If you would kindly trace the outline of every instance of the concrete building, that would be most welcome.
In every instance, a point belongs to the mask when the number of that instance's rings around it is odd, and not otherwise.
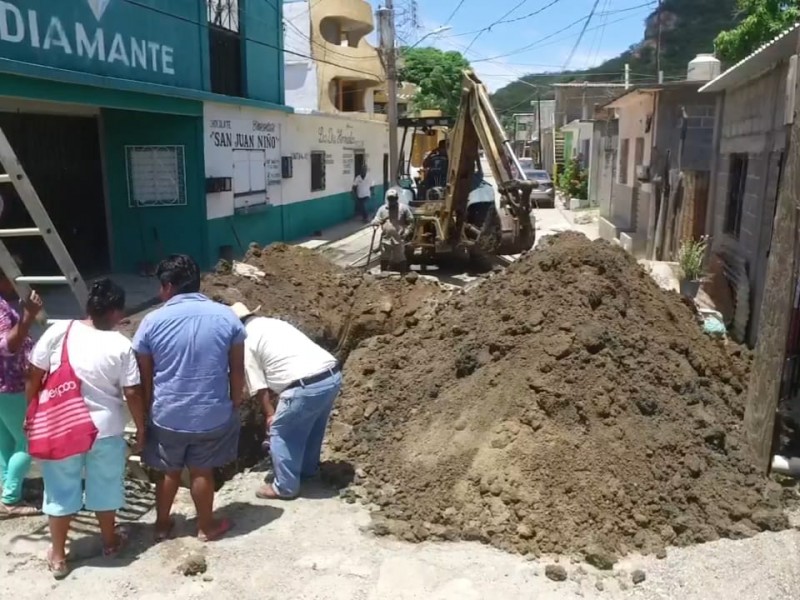
[[[654,180],[664,174],[668,160],[671,171],[709,172],[711,168],[712,144],[715,111],[714,98],[697,92],[709,79],[701,80],[687,80],[654,85],[644,85],[633,87],[620,97],[605,105],[605,109],[613,112],[618,122],[617,128],[608,130],[607,135],[618,136],[616,152],[617,166],[613,185],[603,184],[597,187],[604,190],[599,199],[601,236],[607,239],[618,239],[623,247],[637,256],[644,256],[654,234],[658,207],[654,194]],[[604,176],[608,176],[608,170],[604,169]]]
[[[348,219],[353,213],[350,191],[355,170],[363,163],[369,165],[376,186],[375,205],[382,193],[388,161],[386,123],[329,116],[295,114],[284,104],[284,71],[281,3],[250,0],[150,0],[146,3],[110,0],[10,0],[0,4],[0,122],[80,271],[88,278],[102,273],[146,273],[164,254],[189,253],[207,268],[222,255],[243,253],[250,241],[265,243],[303,236]],[[54,267],[34,240],[10,239],[9,247],[23,256],[28,273],[50,274]],[[3,188],[3,227],[26,226],[30,223],[18,197]],[[372,13],[359,4],[361,19]]]
[[[747,342],[754,345],[758,335],[759,317],[777,197],[788,141],[788,130],[793,121],[794,95],[796,71],[796,51],[800,25],[790,29],[717,77],[700,90],[710,99],[716,94],[717,122],[714,139],[711,188],[706,227],[713,237],[713,248],[729,262],[742,261],[744,268],[740,275],[750,284],[749,320],[747,328]],[[735,277],[731,287],[738,288],[742,284]]]
[[[284,0],[286,48],[285,56],[287,103],[296,109],[329,113],[362,113],[371,114],[375,112],[374,95],[385,79],[385,72],[377,50],[365,39],[375,28],[373,10],[370,4],[363,0]]]

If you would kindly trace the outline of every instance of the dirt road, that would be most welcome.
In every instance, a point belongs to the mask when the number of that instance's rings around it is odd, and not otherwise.
[[[58,584],[47,574],[43,558],[47,543],[42,534],[44,519],[0,522],[0,599],[37,600],[56,594],[60,600],[111,599],[162,600],[190,600],[208,598],[327,600],[479,600],[603,598],[714,600],[769,598],[775,600],[795,598],[800,590],[800,568],[797,564],[800,536],[796,531],[761,535],[743,542],[722,541],[668,552],[666,559],[628,557],[611,573],[601,573],[562,556],[557,564],[565,568],[568,580],[556,583],[545,576],[545,568],[556,559],[532,561],[473,543],[408,544],[374,536],[361,531],[370,521],[366,508],[346,504],[319,486],[307,490],[311,497],[284,504],[260,502],[252,496],[261,474],[253,473],[240,476],[222,491],[217,502],[221,511],[236,520],[236,528],[227,539],[204,547],[190,537],[193,522],[179,520],[178,538],[153,547],[150,543],[152,513],[132,525],[132,544],[122,558],[111,562],[95,557],[76,561],[72,576]],[[175,571],[183,560],[195,552],[206,556],[207,572],[189,578]],[[73,543],[73,553],[84,557],[98,550],[92,537]],[[646,581],[634,586],[631,575],[636,568],[645,571]],[[178,508],[191,515],[189,499],[183,491]]]

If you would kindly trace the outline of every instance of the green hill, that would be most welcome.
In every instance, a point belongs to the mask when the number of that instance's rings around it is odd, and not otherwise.
[[[664,0],[662,6],[661,67],[667,80],[685,77],[688,62],[699,53],[711,53],[714,48],[714,40],[719,32],[734,27],[739,19],[736,13],[736,0]],[[618,56],[588,71],[532,74],[521,78],[525,82],[542,86],[542,99],[552,98],[552,89],[546,86],[553,83],[576,81],[599,81],[622,82],[624,78],[624,65],[629,63],[632,83],[656,80],[655,52],[658,27],[657,12],[653,11],[645,20],[643,40]],[[536,93],[534,89],[518,80],[498,90],[491,98],[498,113],[506,113],[525,109]],[[609,77],[608,73],[620,73]]]

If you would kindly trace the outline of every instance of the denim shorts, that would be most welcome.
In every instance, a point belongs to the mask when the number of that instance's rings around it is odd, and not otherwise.
[[[76,514],[83,508],[89,511],[98,512],[115,511],[121,509],[125,504],[124,480],[126,469],[126,457],[127,444],[122,436],[113,436],[96,440],[89,452],[59,460],[41,460],[40,465],[44,482],[44,496],[43,511],[47,516],[60,517]]]
[[[218,428],[207,432],[182,432],[163,428],[151,422],[149,426],[143,456],[145,464],[159,471],[166,472],[181,471],[185,468],[209,469],[226,466],[237,459],[240,424],[239,412],[235,410],[229,422]]]

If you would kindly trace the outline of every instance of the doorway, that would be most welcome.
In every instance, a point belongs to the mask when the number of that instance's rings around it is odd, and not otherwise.
[[[0,112],[0,124],[72,258],[84,279],[109,272],[110,258],[99,127],[97,117]],[[42,240],[31,238],[8,239],[9,250],[22,258],[24,274],[53,275],[59,273],[59,269]],[[7,186],[2,189],[4,207],[0,220],[0,228],[31,227],[33,222],[13,187]]]

